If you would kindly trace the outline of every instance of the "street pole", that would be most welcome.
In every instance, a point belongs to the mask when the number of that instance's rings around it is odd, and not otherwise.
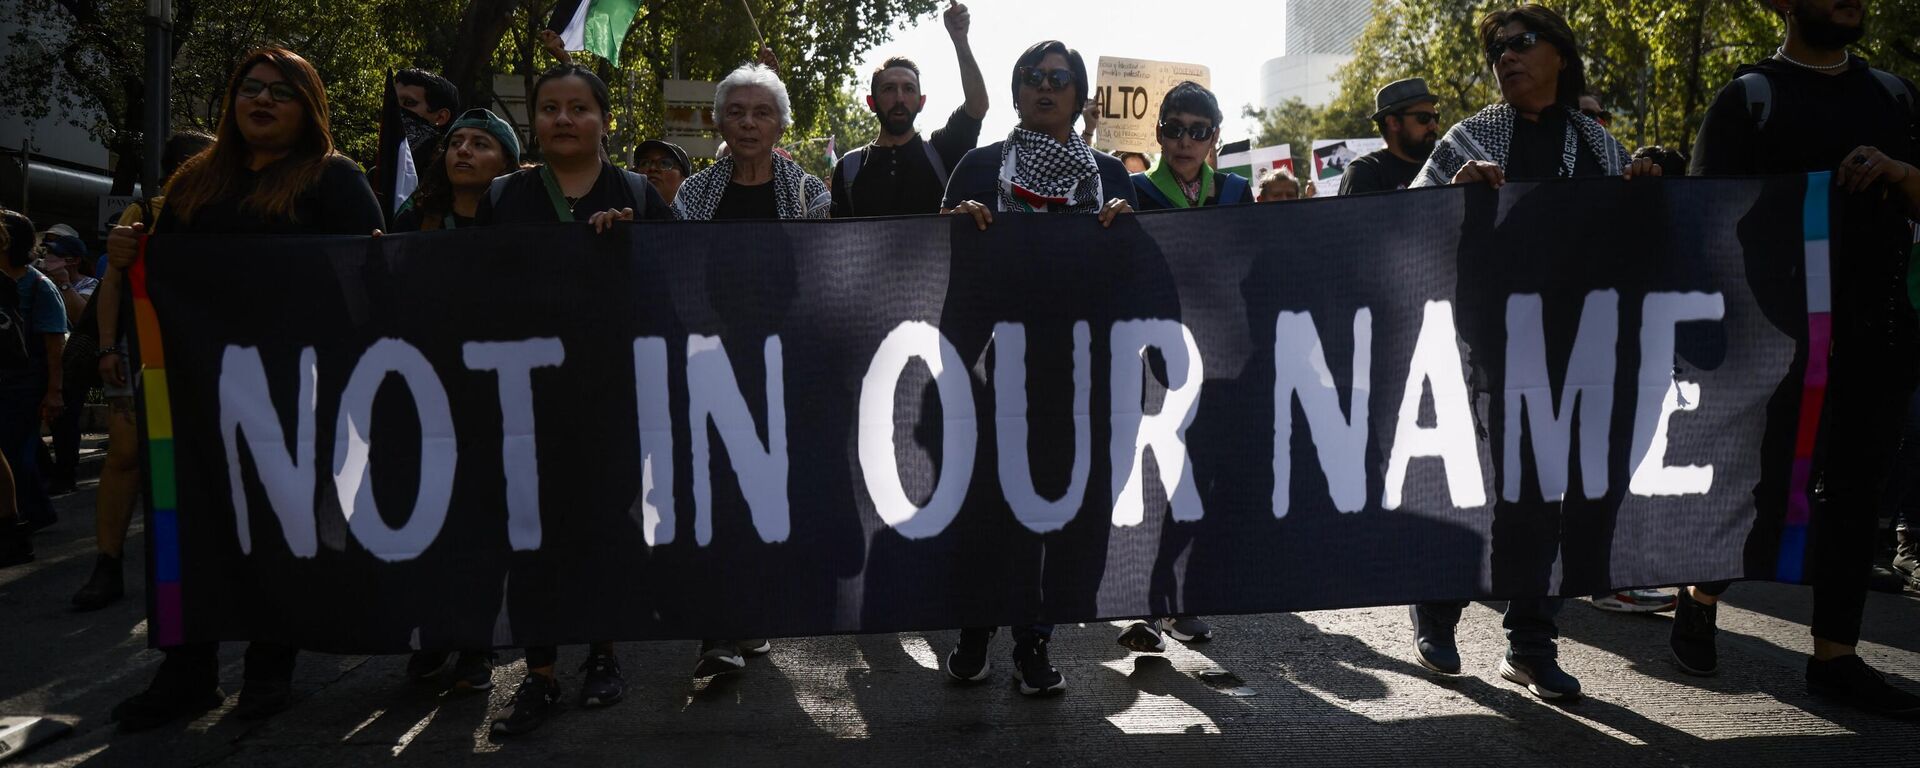
[[[162,159],[170,129],[170,88],[172,0],[147,0],[146,24],[145,112],[143,116],[143,152],[141,172],[142,189],[145,197],[151,198],[159,194],[162,180]]]

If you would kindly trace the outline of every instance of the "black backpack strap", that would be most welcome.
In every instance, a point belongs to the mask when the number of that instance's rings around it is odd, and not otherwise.
[[[1911,118],[1914,114],[1915,104],[1914,94],[1905,81],[1895,74],[1873,67],[1870,72],[1887,92]]]
[[[651,183],[645,176],[632,171],[622,169],[621,173],[623,174],[627,189],[631,197],[636,220],[641,220],[648,217],[646,187]]]
[[[506,174],[495,178],[490,184],[488,191],[488,198],[491,206],[497,209],[509,179],[513,178],[516,174]]]
[[[923,148],[943,191],[949,182],[949,175],[941,155],[933,145],[922,137]]]
[[[867,147],[860,147],[849,152],[843,156],[835,171],[839,175],[839,179],[845,186],[845,198],[851,206],[853,185],[862,166]]]

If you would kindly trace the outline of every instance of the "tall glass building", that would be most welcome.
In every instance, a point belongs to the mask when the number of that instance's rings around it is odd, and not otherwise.
[[[1353,56],[1353,44],[1371,17],[1373,0],[1286,0],[1282,48],[1277,58],[1266,61],[1262,67],[1262,108],[1272,108],[1289,99],[1298,98],[1310,105],[1319,106],[1331,101],[1337,92],[1336,73]]]

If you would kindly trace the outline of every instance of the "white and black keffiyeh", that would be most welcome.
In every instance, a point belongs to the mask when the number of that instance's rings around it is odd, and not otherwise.
[[[1037,211],[1083,213],[1098,213],[1103,202],[1099,168],[1092,149],[1076,134],[1070,134],[1068,142],[1063,145],[1047,135],[1015,127],[1003,144],[999,209],[1003,211]]]
[[[1470,161],[1487,161],[1506,168],[1517,112],[1505,102],[1491,105],[1451,127],[1439,141],[1411,185],[1415,187],[1450,185],[1455,174]],[[1549,109],[1566,109],[1570,129],[1566,131],[1558,175],[1561,179],[1571,177],[1575,167],[1580,139],[1588,146],[1607,175],[1619,175],[1624,172],[1628,155],[1624,147],[1595,120],[1563,105],[1553,105]]]
[[[777,212],[781,219],[828,218],[831,205],[831,194],[825,183],[809,174],[794,161],[775,153],[772,157]],[[735,168],[734,158],[727,157],[685,180],[677,194],[674,205],[682,220],[712,220],[730,182]]]

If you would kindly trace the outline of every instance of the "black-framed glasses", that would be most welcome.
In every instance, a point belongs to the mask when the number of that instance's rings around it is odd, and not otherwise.
[[[1063,90],[1071,86],[1074,82],[1074,74],[1071,69],[1062,68],[1044,69],[1036,67],[1022,67],[1019,71],[1022,83],[1027,87],[1040,88],[1044,82],[1056,90]]]
[[[1601,123],[1606,123],[1610,121],[1612,116],[1609,111],[1602,109],[1597,109],[1583,108],[1579,111],[1584,115]]]
[[[1422,125],[1431,125],[1439,122],[1441,118],[1437,112],[1401,112],[1397,114],[1404,119],[1410,119],[1415,121]]]
[[[1204,142],[1213,137],[1217,131],[1217,127],[1209,123],[1199,122],[1189,124],[1174,120],[1167,120],[1159,123],[1158,129],[1161,136],[1168,140],[1177,140],[1184,136],[1196,142]]]
[[[1505,52],[1510,50],[1517,54],[1523,54],[1541,43],[1539,33],[1528,31],[1495,40],[1487,46],[1486,52],[1489,63],[1496,62]]]
[[[657,157],[653,158],[641,157],[635,160],[631,167],[640,171],[653,170],[657,171],[678,170],[680,166],[672,157]]]
[[[254,99],[264,91],[268,92],[274,102],[283,103],[294,101],[298,99],[298,93],[292,86],[284,81],[279,81],[268,83],[252,78],[243,78],[236,93],[241,99]]]

